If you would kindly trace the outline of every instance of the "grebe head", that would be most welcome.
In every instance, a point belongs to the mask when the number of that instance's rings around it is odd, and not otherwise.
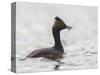
[[[72,27],[65,24],[61,18],[57,16],[55,18],[55,22],[53,26],[53,29],[59,31],[63,29],[68,29],[68,30],[72,29]]]

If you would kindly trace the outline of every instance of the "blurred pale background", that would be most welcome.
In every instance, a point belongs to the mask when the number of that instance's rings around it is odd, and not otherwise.
[[[22,52],[23,48],[25,50],[27,50],[27,48],[31,48],[31,46],[34,50],[36,45],[39,46],[43,46],[43,44],[45,44],[44,46],[45,48],[45,45],[52,46],[54,42],[53,41],[52,30],[52,26],[54,22],[54,17],[57,16],[61,17],[64,22],[68,25],[72,26],[74,28],[70,31],[65,30],[61,32],[61,40],[66,44],[75,44],[80,42],[89,41],[94,39],[97,40],[97,7],[83,6],[66,5],[62,5],[46,4],[40,4],[34,3],[36,4],[31,3],[27,3],[19,2],[21,3],[17,3],[17,11],[16,18],[17,16],[16,25],[16,29],[17,40],[16,40],[18,51],[20,48]]]

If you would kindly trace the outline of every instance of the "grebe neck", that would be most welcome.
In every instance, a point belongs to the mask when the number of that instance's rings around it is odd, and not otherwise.
[[[54,39],[55,44],[54,47],[59,51],[64,52],[64,51],[60,38],[60,31],[55,31],[54,29],[52,30]]]

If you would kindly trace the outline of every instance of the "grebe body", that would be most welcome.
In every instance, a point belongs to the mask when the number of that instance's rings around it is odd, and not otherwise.
[[[50,59],[56,59],[63,58],[64,51],[60,38],[60,31],[64,29],[69,29],[69,31],[72,27],[69,26],[65,24],[62,20],[63,19],[58,18],[60,17],[55,17],[55,21],[53,27],[52,26],[52,31],[54,39],[54,43],[55,43],[53,47],[49,48],[44,48],[35,50],[26,57],[29,58],[33,58],[42,57]]]

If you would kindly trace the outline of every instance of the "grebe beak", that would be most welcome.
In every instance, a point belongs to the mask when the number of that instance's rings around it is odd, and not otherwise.
[[[71,30],[73,28],[71,26],[67,26],[65,27],[69,29],[67,30]]]

